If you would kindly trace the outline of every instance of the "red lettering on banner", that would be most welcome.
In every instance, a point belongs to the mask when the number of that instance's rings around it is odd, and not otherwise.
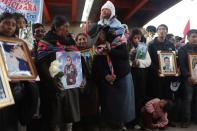
[[[14,9],[19,10],[23,10],[36,11],[37,9],[36,4],[35,4],[32,2],[28,0],[22,0],[24,1],[20,0],[17,1],[13,0],[0,0],[0,2],[1,2],[6,5]]]
[[[28,10],[31,10],[32,12],[32,6],[29,1],[28,6]]]
[[[34,4],[33,11],[37,11],[37,6],[35,5]]]

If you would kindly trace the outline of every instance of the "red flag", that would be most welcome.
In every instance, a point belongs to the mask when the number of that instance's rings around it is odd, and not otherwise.
[[[184,38],[185,38],[187,34],[190,29],[190,21],[189,19],[184,29],[183,34]]]

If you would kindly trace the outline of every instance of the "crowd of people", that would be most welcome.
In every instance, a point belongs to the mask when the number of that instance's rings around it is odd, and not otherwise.
[[[91,24],[87,34],[78,32],[75,38],[69,29],[69,23],[65,17],[61,16],[57,16],[54,18],[49,31],[45,32],[45,26],[39,23],[33,24],[33,32],[34,42],[33,49],[30,51],[40,79],[39,81],[9,81],[15,103],[16,104],[0,109],[0,131],[19,131],[19,124],[26,127],[26,131],[70,131],[75,130],[90,131],[102,129],[112,128],[116,130],[127,130],[127,128],[144,129],[150,130],[159,129],[165,129],[169,126],[175,127],[180,125],[183,128],[188,128],[191,122],[197,123],[197,96],[196,79],[190,74],[188,57],[189,53],[197,53],[197,29],[191,29],[187,35],[188,42],[182,38],[168,33],[168,25],[162,24],[157,27],[149,26],[145,29],[137,28],[132,28],[130,34],[127,25],[121,23],[116,17],[114,4],[108,1],[101,8],[100,20],[96,24]],[[83,80],[79,88],[65,89],[58,78],[51,75],[50,66],[56,59],[56,52],[82,52],[87,49],[91,55],[88,59],[81,55],[81,60],[83,76]],[[0,15],[0,35],[9,38],[17,38],[20,29],[26,28],[27,21],[23,15],[16,13],[4,13]],[[164,57],[166,65],[165,69],[160,67],[161,63],[158,58],[158,51],[167,52],[175,52],[176,56],[177,70],[176,75],[166,76],[161,76],[163,70],[167,70],[167,65],[169,65],[169,57]],[[75,79],[70,76],[67,78],[71,85],[77,81],[77,71],[70,56],[64,58],[72,64],[72,69],[64,69],[65,72],[73,71],[75,75]]]

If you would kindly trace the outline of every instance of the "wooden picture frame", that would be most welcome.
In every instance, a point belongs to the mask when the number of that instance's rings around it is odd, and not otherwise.
[[[167,76],[177,76],[179,75],[177,69],[176,54],[176,52],[174,51],[159,51],[157,52],[158,56],[159,64],[160,74],[158,74],[162,77]]]
[[[4,66],[1,65],[3,64],[1,60],[0,65],[1,63],[0,68],[0,109],[10,105],[13,105],[15,103],[14,100],[11,90],[7,76],[5,70]]]
[[[195,80],[195,83],[197,83],[197,53],[189,53],[188,56],[188,64],[190,76]]]
[[[35,80],[37,76],[37,72],[33,61],[29,50],[26,43],[22,40],[16,38],[0,37],[0,56],[1,54],[0,60],[3,64],[6,70],[7,77],[12,81],[13,80]]]

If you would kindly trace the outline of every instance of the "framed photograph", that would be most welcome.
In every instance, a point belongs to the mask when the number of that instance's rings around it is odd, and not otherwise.
[[[63,84],[64,88],[65,89],[76,88],[80,87],[81,84],[83,80],[82,68],[81,59],[81,53],[79,52],[57,52],[56,55],[56,59],[60,62],[62,66],[59,67],[62,73],[63,71],[64,75],[61,79],[61,83]]]
[[[14,101],[12,93],[10,88],[9,81],[8,81],[4,67],[2,65],[1,60],[0,65],[1,63],[0,70],[0,109],[7,106],[14,104]]]
[[[188,56],[188,62],[189,66],[188,64],[190,74],[191,76],[195,81],[197,84],[197,53],[189,53]]]
[[[25,42],[19,39],[14,38],[0,37],[0,49],[1,59],[3,62],[4,67],[5,65],[6,73],[7,75],[10,80],[35,80],[37,76],[37,72],[35,66],[31,57],[30,52]]]
[[[158,56],[160,68],[160,76],[178,76],[179,74],[177,72],[177,66],[176,59],[176,55],[175,51],[158,51],[157,54],[158,52]]]
[[[139,59],[144,60],[146,57],[147,51],[148,51],[146,43],[144,43],[140,42],[138,45],[138,46],[136,50],[136,59]]]
[[[87,66],[89,70],[90,71],[92,67],[93,57],[93,50],[91,49],[85,49],[87,50],[83,50],[82,49],[81,54],[84,58],[86,62]]]

